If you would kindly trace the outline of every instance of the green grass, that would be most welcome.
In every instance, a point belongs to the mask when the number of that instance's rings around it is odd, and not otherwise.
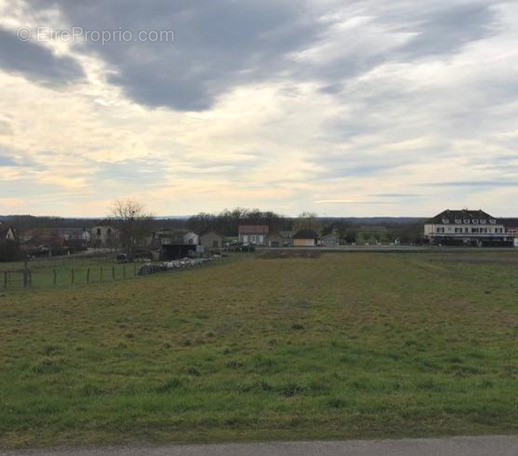
[[[247,257],[218,267],[163,274],[120,282],[0,295],[0,447],[60,445],[290,439],[363,438],[518,432],[518,367],[517,363],[518,291],[518,264],[514,253],[462,255],[330,253],[316,258],[263,259]]]
[[[106,256],[92,257],[58,257],[47,259],[37,259],[29,262],[28,267],[32,275],[31,289],[40,289],[77,285],[85,285],[89,283],[97,283],[134,278],[138,264],[119,264],[114,261],[114,254]],[[24,262],[14,262],[12,263],[0,263],[0,291],[5,291],[5,281],[4,272],[8,272],[7,291],[14,291],[23,289],[23,278]]]

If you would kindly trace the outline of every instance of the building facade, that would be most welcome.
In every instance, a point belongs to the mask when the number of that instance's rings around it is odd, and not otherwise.
[[[268,246],[268,239],[269,229],[268,225],[239,225],[238,230],[238,237],[239,242],[245,245]]]
[[[199,236],[199,242],[205,249],[209,251],[212,249],[220,249],[223,245],[223,236],[213,231],[209,231]]]
[[[115,248],[117,245],[117,230],[113,226],[109,225],[98,225],[91,228],[91,242],[94,248]]]
[[[317,245],[318,238],[318,234],[314,231],[309,229],[302,229],[296,233],[293,237],[293,245],[296,247],[313,247]]]
[[[503,223],[496,218],[481,210],[446,210],[425,222],[424,229],[424,237],[430,244],[437,245],[478,246],[500,246],[513,245],[514,237],[508,234]]]

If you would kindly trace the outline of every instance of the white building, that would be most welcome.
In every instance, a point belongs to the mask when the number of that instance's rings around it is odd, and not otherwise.
[[[446,210],[425,222],[424,229],[424,236],[431,244],[440,245],[465,245],[470,246],[513,245],[514,237],[507,234],[504,224],[494,217],[481,210]]]
[[[239,242],[245,245],[268,246],[269,225],[238,225],[238,234]]]
[[[199,243],[199,237],[196,233],[192,232],[188,232],[183,236],[183,240],[184,244],[193,245],[198,245]]]

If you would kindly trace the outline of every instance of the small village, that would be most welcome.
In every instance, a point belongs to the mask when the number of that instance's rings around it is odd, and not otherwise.
[[[151,261],[167,261],[185,258],[206,257],[224,252],[246,252],[261,248],[325,248],[337,249],[341,247],[406,246],[505,247],[518,247],[518,218],[496,218],[481,210],[446,210],[422,223],[418,233],[414,227],[414,238],[403,240],[383,224],[361,225],[344,233],[340,223],[332,222],[325,225],[315,217],[300,220],[299,229],[278,229],[279,223],[265,224],[238,224],[236,233],[223,233],[210,229],[199,232],[192,231],[187,228],[147,228],[132,239],[130,249],[115,220],[104,220],[87,227],[47,227],[29,228],[21,230],[4,222],[0,224],[0,260],[9,261],[26,257],[37,258],[76,254],[116,252],[118,261],[146,260]]]

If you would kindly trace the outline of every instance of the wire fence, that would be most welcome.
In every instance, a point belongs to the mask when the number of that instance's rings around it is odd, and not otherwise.
[[[100,265],[84,267],[56,267],[17,269],[0,271],[0,287],[6,290],[11,290],[29,288],[47,288],[74,285],[85,285],[99,283],[111,282],[133,278],[137,276],[138,270],[137,264],[118,264],[116,265]]]

